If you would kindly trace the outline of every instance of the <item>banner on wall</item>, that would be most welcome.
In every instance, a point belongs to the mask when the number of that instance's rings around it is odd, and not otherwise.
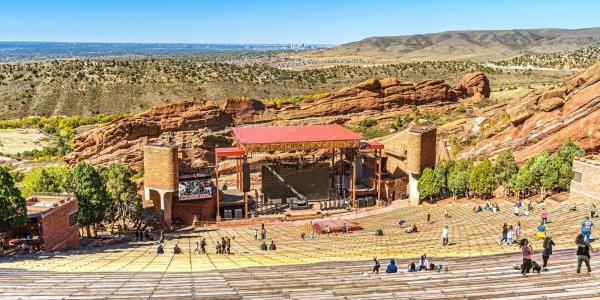
[[[210,174],[205,174],[201,175],[196,175],[190,176],[180,177],[179,184],[179,200],[182,201],[206,199],[212,198],[214,187],[211,178]]]

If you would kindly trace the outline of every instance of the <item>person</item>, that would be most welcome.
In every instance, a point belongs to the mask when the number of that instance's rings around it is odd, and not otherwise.
[[[227,254],[226,252],[227,242],[224,237],[221,237],[221,242],[222,250],[221,254]]]
[[[488,210],[487,211],[491,210],[489,203],[490,202],[486,202],[486,206],[485,206],[484,210]]]
[[[136,229],[134,234],[135,238],[135,241],[138,241],[139,239],[139,231],[140,230]]]
[[[377,229],[376,230],[375,236],[383,236],[383,232],[382,229],[379,228]]]
[[[400,219],[398,223],[399,226],[403,226],[406,222],[404,219]]]
[[[204,238],[203,237],[200,243],[201,252],[204,254],[206,254],[206,239]]]
[[[447,246],[448,244],[448,238],[449,234],[448,230],[448,226],[447,224],[443,227],[441,236],[443,241],[443,246]]]
[[[590,212],[590,217],[593,218],[594,218],[596,213],[596,209],[595,204],[592,204]]]
[[[222,247],[220,243],[220,242],[217,241],[216,246],[216,254],[221,254],[222,252]]]
[[[546,207],[543,207],[540,214],[541,216],[541,220],[542,224],[546,224],[547,222],[549,213],[548,212],[545,208]]]
[[[312,230],[309,234],[311,240],[314,240],[315,238],[314,232]]]
[[[504,223],[501,234],[501,238],[498,244],[502,244],[507,242],[508,224],[506,223]]]
[[[544,239],[546,235],[546,228],[543,222],[537,226],[537,228],[536,237],[540,239]]]
[[[507,232],[506,244],[508,245],[512,245],[513,242],[514,230],[512,225],[510,225]]]
[[[576,211],[577,207],[576,208],[576,204],[573,200],[569,200],[569,211]]]
[[[329,236],[331,232],[331,227],[330,229],[329,225],[326,225],[326,234]]]
[[[497,213],[497,206],[492,204],[492,213]]]
[[[514,236],[516,241],[520,240],[521,229],[521,225],[520,222],[521,221],[517,222],[517,224],[514,229]]]
[[[397,267],[394,259],[391,259],[386,269],[386,273],[397,273]]]
[[[416,224],[413,224],[412,231],[412,233],[414,233],[418,232]]]
[[[176,244],[175,243],[173,250],[174,254],[182,254],[182,251],[180,247]]]
[[[304,242],[305,238],[305,232],[302,232],[300,235],[301,238]]]
[[[520,214],[519,206],[517,205],[515,205],[513,209],[514,214],[517,218]]]
[[[145,239],[148,241],[153,241],[153,238],[150,233],[150,230],[146,230],[145,233]]]
[[[21,248],[21,252],[25,254],[29,254],[30,253],[29,244],[27,242],[23,242],[20,246]]]
[[[530,272],[532,265],[531,261],[531,257],[533,250],[527,239],[522,239],[520,245],[522,251],[523,261],[523,263],[521,269],[521,275],[525,275]]]
[[[429,225],[431,217],[430,212],[429,211],[427,214],[427,222]]]
[[[581,232],[584,236],[585,237],[585,241],[589,243],[590,242],[591,230],[593,226],[593,222],[591,221],[589,217],[586,217],[584,221],[581,224]]]
[[[405,228],[405,233],[412,233],[413,231],[413,227],[411,226],[409,226]]]
[[[427,270],[427,265],[428,267],[429,263],[425,254],[423,254],[420,259],[419,266],[419,271],[423,270]]]
[[[231,250],[231,239],[228,237],[226,240],[226,254],[229,255]]]
[[[576,239],[577,250],[576,255],[577,253],[577,273],[580,273],[582,262],[586,262],[585,263],[589,274],[591,272],[590,261],[590,254],[589,250],[590,250],[589,242],[585,240],[585,236],[583,234],[579,234]]]
[[[344,234],[346,234],[348,231],[346,224],[347,223],[343,223],[342,232]]]
[[[407,272],[417,272],[418,270],[417,271],[415,263],[410,263],[408,266]]]
[[[261,240],[264,240],[262,241],[266,240],[266,231],[263,227],[260,232]],[[264,227],[264,224],[263,225]]]
[[[497,210],[494,212],[500,212],[500,208],[498,204],[497,203],[493,206],[495,206],[495,210]]]
[[[164,254],[164,249],[162,244],[158,244],[157,250],[156,253],[159,254]]]
[[[269,246],[269,250],[276,250],[276,246],[273,240],[271,240],[271,242]]]
[[[160,234],[159,242],[160,244],[164,243],[164,231],[162,230],[161,229]]]
[[[445,219],[448,219],[449,218],[449,214],[447,209],[445,209],[444,215]]]
[[[261,245],[260,247],[262,251],[267,251],[267,246],[264,240],[263,240]]]
[[[482,207],[480,206],[478,206],[474,209],[475,213],[479,213],[483,211]]]
[[[258,231],[255,227],[253,230],[254,238],[256,241],[258,238]]]
[[[192,252],[195,253],[200,253],[200,245],[198,244],[200,244],[197,240],[196,242],[196,247],[194,251]]]
[[[522,206],[522,202],[521,199],[518,199],[516,203],[516,206],[519,210]]]
[[[379,273],[380,265],[380,264],[376,257],[372,260],[374,260],[374,264],[372,272],[372,274],[374,273],[378,274]]]
[[[442,265],[436,265],[435,268],[435,272],[440,273],[442,269]]]
[[[527,200],[527,211],[534,211],[533,205],[531,201],[532,200]]]
[[[550,236],[546,236],[543,243],[543,250],[542,255],[543,263],[542,267],[543,271],[547,271],[547,265],[550,255],[552,255],[552,248],[555,244],[554,242]]]

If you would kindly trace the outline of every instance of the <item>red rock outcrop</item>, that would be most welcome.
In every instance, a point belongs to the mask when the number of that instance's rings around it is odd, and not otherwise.
[[[455,89],[439,80],[428,80],[416,83],[403,83],[394,78],[370,79],[349,88],[345,88],[321,98],[305,100],[296,105],[288,104],[280,108],[273,105],[266,105],[260,101],[247,98],[237,98],[227,99],[221,108],[212,102],[183,102],[155,108],[137,115],[124,117],[90,131],[76,138],[74,150],[66,159],[70,164],[84,159],[94,164],[103,165],[115,161],[121,161],[138,168],[142,161],[142,149],[145,144],[154,143],[174,143],[185,149],[191,149],[186,152],[190,160],[211,161],[208,152],[217,145],[224,146],[232,143],[228,127],[257,123],[278,124],[313,118],[316,123],[333,122],[346,122],[343,117],[368,111],[393,110],[405,105],[430,103],[438,101],[455,101],[463,97],[470,97],[471,93],[482,93],[489,88],[489,83],[483,74],[476,75],[468,74]],[[321,117],[329,117],[328,121]]]
[[[491,91],[489,81],[483,72],[475,72],[466,75],[461,79],[453,89],[456,93],[458,97],[463,98],[473,97],[482,98],[489,98]]]
[[[511,108],[508,112],[512,125],[488,139],[484,139],[472,148],[465,151],[462,155],[471,155],[492,156],[505,149],[511,149],[517,160],[521,162],[545,149],[552,152],[556,150],[561,144],[570,139],[580,147],[588,151],[595,151],[600,149],[600,61],[583,72],[567,79],[563,85],[557,88],[529,95],[522,104]]]

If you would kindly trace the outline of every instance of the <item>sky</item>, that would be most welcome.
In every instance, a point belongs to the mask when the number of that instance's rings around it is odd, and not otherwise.
[[[374,0],[207,0],[144,0],[54,0],[50,1],[4,0],[0,4],[0,41],[120,42],[203,43],[285,43],[338,44],[354,41],[373,36],[385,36],[437,32],[451,30],[555,28],[583,28],[600,26],[600,0],[565,1],[545,0],[432,1]]]

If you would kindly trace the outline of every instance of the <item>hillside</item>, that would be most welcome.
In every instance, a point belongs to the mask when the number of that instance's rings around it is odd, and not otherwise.
[[[310,95],[316,92],[332,92],[343,87],[353,85],[369,78],[395,77],[407,81],[418,81],[430,78],[442,79],[456,84],[456,74],[483,71],[498,85],[525,85],[541,82],[555,82],[565,77],[563,72],[537,73],[524,70],[495,70],[480,64],[466,61],[437,61],[363,67],[359,66],[344,66],[307,70],[295,70],[281,69],[262,63],[244,64],[208,62],[182,59],[142,59],[138,60],[59,60],[25,63],[0,64],[0,120],[33,115],[45,116],[56,115],[87,115],[101,113],[138,113],[154,107],[185,100],[197,101],[203,99],[222,102],[231,97],[243,96],[264,100],[295,95]]]
[[[327,49],[317,50],[299,54],[298,57],[318,59],[342,58],[349,59],[365,59],[374,62],[386,62],[440,60],[450,60],[465,59],[475,61],[482,61],[508,59],[525,52],[538,53],[546,53],[572,51],[588,47],[595,47],[600,46],[600,28],[588,28],[586,29],[534,29],[490,30],[454,31],[435,33],[398,36],[372,37]]]

